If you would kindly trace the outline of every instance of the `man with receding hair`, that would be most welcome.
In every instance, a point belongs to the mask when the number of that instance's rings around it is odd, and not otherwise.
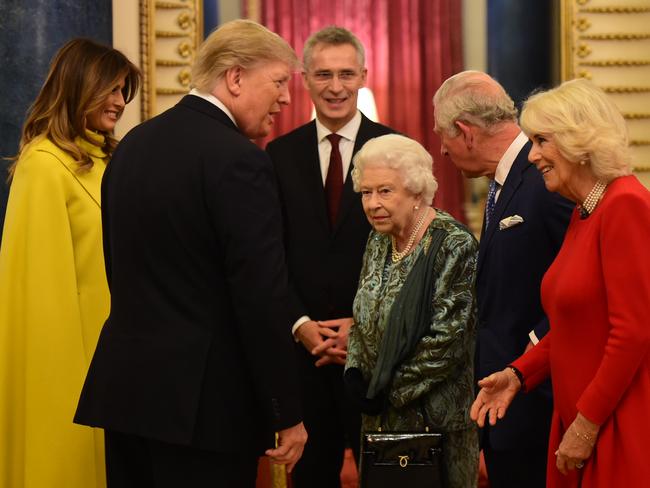
[[[81,396],[75,422],[105,428],[108,488],[255,487],[258,456],[265,452],[272,460],[291,469],[299,459],[307,436],[303,424],[290,328],[297,318],[288,309],[288,285],[281,229],[281,214],[271,160],[249,140],[269,134],[275,115],[291,101],[287,84],[298,61],[291,47],[277,35],[250,20],[228,22],[211,34],[201,46],[193,70],[193,90],[171,109],[133,129],[118,146],[102,183],[102,213],[106,267],[111,294],[111,312],[103,328]],[[274,431],[279,433],[278,448],[274,448]]]
[[[297,465],[293,477],[294,488],[339,487],[345,444],[350,444],[358,461],[360,430],[360,413],[345,397],[342,378],[349,329],[352,324],[352,306],[370,226],[363,212],[359,196],[353,192],[350,174],[352,157],[368,139],[393,132],[390,128],[371,121],[357,109],[358,91],[365,85],[366,75],[364,48],[356,36],[346,29],[331,26],[314,33],[306,42],[303,53],[303,83],[315,105],[316,119],[271,142],[266,148],[273,161],[278,178],[284,221],[285,239],[290,281],[291,313],[300,317],[291,328],[296,339],[305,424],[310,436],[303,457]]]
[[[503,369],[546,334],[549,324],[541,306],[540,293],[541,279],[560,248],[572,209],[570,202],[546,190],[542,176],[528,160],[530,143],[517,124],[517,112],[513,102],[500,84],[485,73],[474,71],[467,71],[455,75],[444,82],[434,96],[435,130],[441,140],[441,152],[449,156],[467,178],[486,176],[490,182],[484,222],[482,227],[477,267],[478,339],[475,362],[477,379]],[[550,386],[517,396],[508,411],[508,415],[495,426],[486,426],[482,433],[482,444],[491,488],[545,488],[547,447],[552,409]]]

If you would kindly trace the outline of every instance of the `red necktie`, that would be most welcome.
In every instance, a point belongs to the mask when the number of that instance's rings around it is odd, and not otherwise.
[[[332,146],[331,151],[329,165],[325,183],[325,193],[329,217],[331,228],[333,228],[336,221],[343,185],[343,175],[342,160],[339,148],[339,142],[342,136],[332,133],[327,136]]]

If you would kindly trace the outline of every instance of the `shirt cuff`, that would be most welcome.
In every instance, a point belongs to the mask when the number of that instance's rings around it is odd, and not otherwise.
[[[531,330],[529,333],[529,338],[531,342],[533,345],[537,345],[539,341],[538,337],[536,335],[534,330]]]
[[[296,342],[300,342],[299,341],[296,337],[296,333],[299,327],[305,323],[311,320],[309,316],[304,315],[299,318],[294,324],[292,328],[292,334]]]

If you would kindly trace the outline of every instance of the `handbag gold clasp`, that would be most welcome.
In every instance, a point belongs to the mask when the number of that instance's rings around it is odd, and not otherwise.
[[[399,455],[399,464],[402,468],[406,467],[408,463],[409,457],[408,455]]]

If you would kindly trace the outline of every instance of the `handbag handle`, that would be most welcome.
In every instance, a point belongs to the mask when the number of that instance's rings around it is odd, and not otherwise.
[[[430,431],[429,423],[427,422],[426,413],[426,409],[424,404],[423,395],[422,395],[417,399],[420,412],[422,416],[424,425],[424,432],[429,433]],[[380,420],[379,425],[377,431],[382,433],[382,425],[385,418],[385,409],[380,415]]]

